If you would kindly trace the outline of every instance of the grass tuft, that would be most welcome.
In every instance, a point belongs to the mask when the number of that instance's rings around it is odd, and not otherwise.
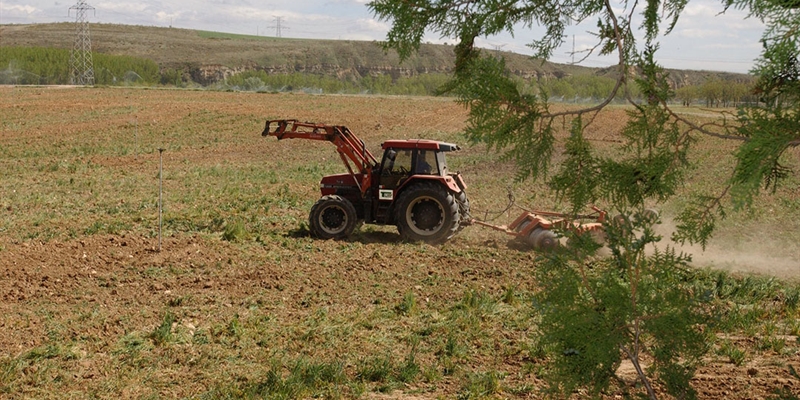
[[[416,361],[416,349],[412,349],[408,356],[406,358],[403,364],[400,365],[397,370],[397,377],[398,381],[405,383],[409,383],[414,381],[420,373],[421,369],[420,365]]]
[[[160,346],[167,344],[172,338],[172,331],[173,325],[176,321],[176,317],[172,312],[167,312],[164,316],[160,325],[153,330],[147,337],[152,340],[155,345]]]
[[[244,222],[240,220],[237,220],[233,222],[226,225],[222,236],[223,240],[231,242],[240,242],[246,239],[247,233]]]
[[[369,357],[360,361],[358,366],[356,375],[359,380],[367,382],[376,382],[380,383],[387,382],[391,376],[392,368],[392,362],[390,358],[379,356],[374,357]]]
[[[502,298],[502,302],[509,305],[513,305],[517,302],[516,295],[516,288],[513,286],[508,286],[503,293]]]
[[[14,390],[12,386],[13,380],[18,376],[20,363],[17,359],[9,358],[0,359],[0,394],[6,394],[13,393]]]
[[[478,373],[470,375],[467,383],[460,393],[458,394],[457,398],[465,400],[483,398],[494,395],[500,392],[500,381],[502,378],[502,374],[495,371],[490,371],[483,373]]]
[[[59,345],[50,343],[33,349],[29,351],[23,355],[22,359],[28,361],[37,362],[42,360],[49,359],[57,358],[62,356],[62,349]]]
[[[395,311],[398,315],[405,316],[410,316],[417,312],[417,305],[416,298],[413,292],[407,292],[403,297],[403,298],[395,307]]]
[[[720,347],[718,354],[722,355],[727,357],[730,362],[737,366],[742,366],[747,358],[747,352],[739,348],[732,344],[729,340],[725,340]]]

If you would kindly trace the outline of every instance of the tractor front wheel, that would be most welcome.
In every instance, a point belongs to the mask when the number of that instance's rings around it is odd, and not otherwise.
[[[336,195],[327,195],[322,197],[312,206],[309,218],[310,231],[315,236],[322,239],[344,239],[351,235],[357,224],[358,220],[356,211],[352,203],[343,197]]]
[[[454,195],[447,190],[441,183],[423,182],[405,189],[399,196],[395,210],[395,219],[399,233],[405,240],[414,241],[422,241],[432,244],[439,244],[445,242],[457,233],[460,221],[459,206]]]

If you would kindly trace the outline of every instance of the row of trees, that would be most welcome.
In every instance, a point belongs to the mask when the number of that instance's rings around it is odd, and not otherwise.
[[[70,51],[63,49],[36,47],[0,47],[0,67],[6,66],[0,72],[0,84],[37,85],[55,85],[68,83],[70,75]],[[158,84],[161,79],[158,65],[152,60],[128,56],[121,56],[98,53],[93,53],[93,59],[95,78],[96,83],[102,85],[136,84],[143,85]]]
[[[701,105],[707,107],[733,107],[744,104],[755,104],[762,100],[754,91],[754,83],[728,81],[712,76],[700,85],[686,85],[674,90],[674,96],[670,100],[687,106],[694,105]],[[551,101],[576,102],[597,101],[606,97],[615,87],[617,80],[612,78],[592,75],[567,76],[561,79],[552,79],[542,83],[521,82],[523,92],[538,93],[546,95]],[[638,85],[628,88],[627,96],[642,101],[642,93]],[[625,101],[625,97],[620,93],[614,99],[620,101]]]
[[[441,87],[450,79],[447,74],[434,73],[394,79],[388,75],[369,76],[361,78],[344,80],[329,76],[302,73],[284,74],[269,74],[264,71],[248,71],[228,78],[218,86],[222,89],[253,91],[286,91],[303,90],[320,93],[360,93],[398,95],[436,95]],[[577,103],[601,99],[616,85],[616,79],[592,75],[580,75],[538,82],[515,77],[514,81],[521,92],[545,95],[553,101]],[[675,90],[674,102],[679,102],[685,105],[703,105],[709,107],[730,107],[742,104],[754,104],[760,100],[753,92],[753,84],[724,81],[718,78],[710,78],[704,84],[685,86]],[[641,94],[637,87],[633,87],[628,93],[634,98],[641,99]]]
[[[360,93],[398,95],[436,95],[441,87],[450,79],[447,74],[434,73],[394,79],[388,75],[369,76],[357,79],[353,78],[344,80],[329,76],[302,73],[282,74],[269,74],[264,71],[248,71],[228,78],[218,86],[222,89],[250,91],[286,91],[303,90],[319,93]],[[579,75],[539,82],[527,80],[520,77],[514,77],[514,81],[521,92],[545,95],[553,101],[577,103],[601,99],[616,85],[616,79],[592,75]],[[704,84],[685,86],[675,90],[674,102],[679,102],[685,105],[703,105],[709,107],[725,107],[757,103],[760,99],[753,92],[753,84],[725,81],[712,76]],[[633,87],[628,93],[634,98],[641,99],[641,94],[637,87]]]
[[[737,82],[729,82],[716,78],[711,78],[701,85],[694,85],[681,87],[675,91],[675,99],[686,105],[700,103],[707,107],[734,107],[746,104],[756,104],[763,99],[755,92],[754,84]]]
[[[549,98],[567,101],[582,101],[585,99],[597,99],[605,97],[608,92],[614,87],[615,81],[610,78],[591,75],[583,75],[579,76],[570,76],[559,79],[550,79],[542,83],[527,83],[530,87],[526,91],[543,91]]]
[[[248,71],[228,78],[218,86],[223,89],[250,91],[261,91],[274,92],[303,90],[318,93],[341,93],[356,94],[360,93],[398,95],[415,95],[422,96],[435,94],[437,88],[444,84],[450,78],[445,74],[427,74],[395,79],[388,75],[368,76],[360,78],[341,79],[331,76],[303,73],[281,74],[269,74],[264,71]]]

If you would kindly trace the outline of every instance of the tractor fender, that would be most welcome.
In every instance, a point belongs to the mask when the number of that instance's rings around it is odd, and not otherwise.
[[[467,186],[465,181],[464,181],[463,177],[460,173],[456,173],[454,174],[450,174],[449,176],[454,178],[454,179],[457,184],[461,189],[462,190],[466,190]]]
[[[400,192],[406,187],[416,182],[431,181],[437,181],[439,182],[448,188],[448,190],[456,194],[462,192],[462,188],[461,188],[456,180],[453,176],[445,176],[445,177],[434,175],[419,175],[417,176],[413,176],[406,180],[401,186],[397,188],[396,193]]]
[[[363,179],[364,174],[358,174],[354,175],[348,174],[337,174],[323,177],[320,182],[320,189],[322,196],[329,195],[339,194],[339,192],[343,190],[348,192],[353,191],[360,193],[359,184],[360,180]]]

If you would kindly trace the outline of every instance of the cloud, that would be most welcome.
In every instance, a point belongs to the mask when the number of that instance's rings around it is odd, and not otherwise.
[[[123,15],[133,15],[139,13],[145,12],[148,6],[144,3],[111,2],[102,2],[95,4],[95,11],[100,10],[100,12],[110,12],[117,13]]]
[[[713,17],[719,14],[723,10],[718,6],[714,7],[709,4],[699,3],[693,3],[686,6],[683,13],[681,14],[681,18],[698,18],[696,17],[706,18]]]
[[[332,0],[327,3],[334,4],[339,4],[350,5],[354,4],[359,5],[364,5],[372,0]]]
[[[723,31],[710,29],[692,28],[694,29],[682,29],[676,32],[675,31],[676,36],[687,39],[708,39],[724,37],[728,37],[730,36]]]
[[[38,8],[28,5],[0,5],[0,9],[4,12],[18,13],[23,14],[32,14],[40,10]]]
[[[369,18],[363,18],[357,20],[357,25],[362,29],[371,31],[380,32],[384,34],[390,30],[390,24],[373,19]]]
[[[6,21],[10,21],[21,20],[27,22],[38,14],[41,14],[42,10],[36,7],[29,5],[19,5],[2,3],[0,6],[0,16],[2,19],[2,23],[6,23]]]

